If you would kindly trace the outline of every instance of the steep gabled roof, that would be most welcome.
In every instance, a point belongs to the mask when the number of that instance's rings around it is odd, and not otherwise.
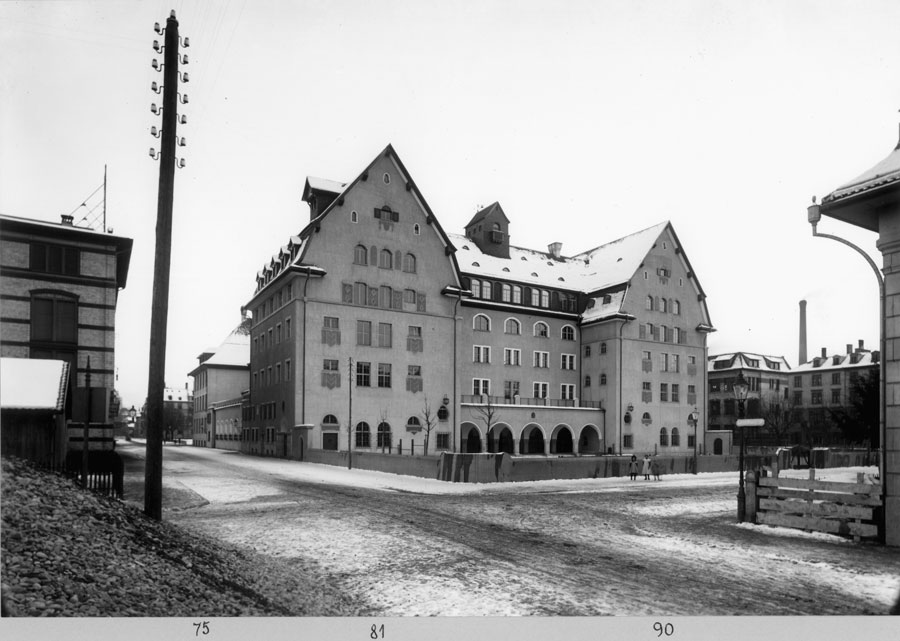
[[[498,211],[509,224],[509,220],[499,203],[496,201],[488,206],[483,208],[477,212],[465,227],[465,229],[468,229],[496,211]]]

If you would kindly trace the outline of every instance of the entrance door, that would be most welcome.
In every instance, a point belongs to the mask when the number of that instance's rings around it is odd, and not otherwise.
[[[714,440],[714,455],[721,455],[723,452],[723,443],[722,439],[718,438]]]

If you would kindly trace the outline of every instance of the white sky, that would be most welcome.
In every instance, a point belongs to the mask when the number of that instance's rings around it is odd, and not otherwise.
[[[757,2],[571,0],[566,2],[260,1],[70,1],[0,2],[0,33],[4,62],[0,71],[0,213],[57,221],[102,183],[104,164],[108,165],[108,225],[135,242],[127,288],[120,293],[117,321],[117,386],[127,407],[146,398],[150,308],[159,165],[149,158],[150,126],[162,124],[150,111],[152,81],[163,82],[151,66],[154,21],[164,24],[171,8],[177,11],[181,35],[190,37],[186,115],[185,169],[177,170],[166,384],[183,387],[202,349],[219,344],[240,320],[239,308],[252,294],[256,272],[309,218],[300,194],[306,175],[349,181],[388,143],[393,144],[446,230],[458,233],[480,205],[498,200],[511,220],[512,243],[539,250],[558,240],[568,256],[668,219],[672,222],[705,291],[716,332],[709,341],[711,354],[739,349],[786,356],[793,367],[798,361],[798,300],[808,299],[809,355],[865,340],[867,348],[878,346],[878,303],[876,278],[861,256],[834,241],[812,238],[805,207],[883,159],[897,143],[900,101],[900,4],[892,0]],[[818,229],[861,243],[881,265],[874,235],[827,218]]]

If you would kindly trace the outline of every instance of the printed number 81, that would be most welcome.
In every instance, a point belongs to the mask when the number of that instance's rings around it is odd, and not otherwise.
[[[655,622],[653,626],[654,631],[656,631],[659,638],[664,635],[668,637],[674,635],[674,626],[670,623],[663,624],[659,622]]]

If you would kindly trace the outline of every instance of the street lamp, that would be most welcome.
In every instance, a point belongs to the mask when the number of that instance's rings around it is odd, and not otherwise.
[[[698,419],[699,415],[696,406],[688,417],[688,422],[693,428],[694,433],[693,440],[694,451],[693,458],[693,474],[697,474],[697,431]]]
[[[136,408],[133,405],[128,411],[128,415],[131,420],[132,423],[134,423],[136,418],[137,412]]]
[[[739,428],[740,434],[739,467],[739,486],[737,498],[737,510],[738,522],[744,522],[746,511],[746,499],[744,485],[744,428],[743,421],[744,417],[745,403],[749,390],[749,386],[743,377],[742,372],[738,371],[738,376],[733,385],[733,393],[737,404],[738,418],[737,423]]]

